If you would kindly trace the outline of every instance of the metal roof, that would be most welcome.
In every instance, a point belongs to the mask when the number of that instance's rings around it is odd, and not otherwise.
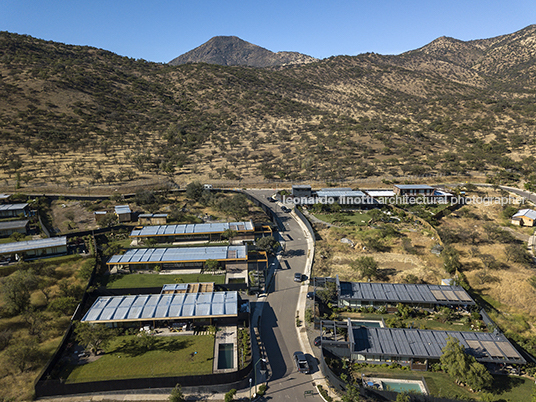
[[[348,300],[356,300],[395,303],[421,303],[467,305],[474,305],[475,303],[468,293],[460,286],[431,285],[425,284],[400,284],[380,283],[358,282],[340,282],[340,290],[339,299]]]
[[[512,219],[517,218],[524,216],[529,218],[530,219],[536,220],[536,211],[535,211],[531,209],[522,209],[524,210],[519,210],[517,213],[512,216]]]
[[[400,184],[395,184],[394,186],[400,189],[427,189],[434,190],[435,188],[431,186],[427,185],[419,184],[406,184],[408,185]]]
[[[127,214],[131,213],[131,211],[129,205],[118,205],[114,207],[116,215],[117,214]]]
[[[214,247],[199,247],[177,248],[153,248],[129,249],[124,255],[115,255],[111,257],[107,264],[120,264],[153,263],[189,262],[198,261],[205,261],[209,259],[220,260],[238,260],[247,258],[246,246],[216,246]]]
[[[367,195],[363,192],[358,190],[353,190],[350,188],[324,188],[316,192],[317,197],[364,197]]]
[[[229,229],[240,232],[245,231],[254,231],[253,223],[250,221],[248,222],[212,223],[192,224],[170,225],[162,225],[146,226],[141,229],[136,229],[131,232],[130,237],[168,236],[179,235],[215,233],[222,233]]]
[[[15,210],[22,210],[26,208],[29,204],[27,203],[19,203],[15,204],[0,204],[0,211]]]
[[[204,317],[234,316],[238,315],[238,291],[225,291],[223,292],[198,293],[158,294],[120,296],[102,296],[98,298],[81,320],[83,322],[106,322],[129,321],[158,320],[168,320],[184,318],[190,319]]]
[[[153,214],[150,213],[146,214],[142,214],[138,215],[138,217],[143,218],[152,218],[150,217],[159,218],[166,217],[169,215],[167,214]]]
[[[293,185],[292,188],[295,189],[304,189],[309,190],[311,189],[311,185]]]
[[[394,197],[395,195],[394,191],[390,190],[366,190],[366,192],[369,196],[374,197]]]
[[[66,246],[67,244],[66,236],[61,237],[57,237],[35,240],[16,242],[0,244],[0,254],[7,254],[52,247]]]
[[[15,220],[17,221],[12,221],[0,222],[0,230],[4,230],[15,229],[24,228],[28,224],[29,220]]]
[[[7,194],[0,194],[0,199],[3,200],[10,198],[11,195]]]
[[[442,349],[447,345],[447,337],[451,336],[459,340],[461,345],[465,347],[467,353],[474,356],[479,362],[508,363],[527,363],[524,359],[511,344],[504,335],[495,333],[426,330],[412,329],[378,328],[366,327],[352,327],[353,352],[365,355],[395,356],[399,357],[439,359],[442,354]]]

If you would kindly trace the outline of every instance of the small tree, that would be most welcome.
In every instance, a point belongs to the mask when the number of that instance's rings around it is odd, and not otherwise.
[[[224,399],[225,402],[230,402],[234,400],[235,395],[237,391],[236,389],[231,389],[225,394]]]
[[[116,335],[114,330],[102,325],[94,325],[79,322],[75,328],[76,339],[88,352],[96,355],[99,350],[106,347],[106,346]]]
[[[440,360],[442,367],[448,374],[459,382],[463,382],[466,374],[470,368],[470,363],[463,346],[459,342],[459,340],[451,336],[447,336],[447,345],[442,349],[442,353]]]
[[[207,261],[206,259],[204,266],[205,270],[214,272],[218,269],[219,265],[219,262],[216,260],[212,259],[208,259]]]
[[[265,236],[267,237],[263,237],[256,242],[257,248],[266,252],[271,253],[277,243],[273,236]]]
[[[182,402],[186,400],[184,395],[182,392],[182,388],[180,384],[176,384],[176,385],[171,392],[169,399],[170,402]]]
[[[352,263],[352,267],[363,277],[370,279],[374,277],[377,277],[378,273],[378,263],[373,259],[375,258],[368,256],[363,257],[359,257]]]

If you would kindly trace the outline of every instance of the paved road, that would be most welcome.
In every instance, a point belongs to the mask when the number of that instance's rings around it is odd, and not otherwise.
[[[294,274],[298,272],[303,273],[305,266],[308,246],[302,230],[296,221],[287,213],[283,212],[277,204],[268,202],[266,198],[275,192],[272,190],[248,190],[249,193],[271,208],[277,215],[280,220],[280,233],[285,243],[285,252],[281,260],[280,267],[276,271],[274,284],[265,302],[261,322],[261,336],[265,346],[271,371],[268,381],[269,389],[268,397],[275,400],[302,401],[304,397],[304,391],[314,390],[310,375],[297,373],[292,356],[294,352],[300,350],[300,345],[296,331],[296,317],[298,297],[301,284],[294,282]],[[319,370],[313,358],[309,356],[314,372]]]

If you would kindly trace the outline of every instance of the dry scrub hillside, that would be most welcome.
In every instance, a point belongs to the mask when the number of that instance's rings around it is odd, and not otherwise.
[[[242,186],[274,181],[314,181],[335,183],[373,177],[434,174],[493,174],[494,181],[509,182],[521,179],[536,183],[535,141],[530,134],[536,118],[532,79],[534,25],[495,41],[469,42],[441,40],[426,48],[396,56],[367,55],[334,57],[313,63],[271,69],[194,64],[173,66],[122,57],[100,49],[67,45],[4,32],[0,33],[0,170],[0,187],[6,191],[70,191],[75,193],[131,191],[132,183],[138,186],[174,183],[182,185],[196,179]]]

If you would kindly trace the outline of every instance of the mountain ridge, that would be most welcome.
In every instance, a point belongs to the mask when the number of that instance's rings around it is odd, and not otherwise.
[[[283,51],[279,52],[274,52],[241,39],[235,36],[215,36],[208,41],[190,51],[171,60],[168,64],[176,66],[183,64],[205,62],[203,63],[233,66],[269,67],[310,63],[318,60],[313,57],[296,52]]]

